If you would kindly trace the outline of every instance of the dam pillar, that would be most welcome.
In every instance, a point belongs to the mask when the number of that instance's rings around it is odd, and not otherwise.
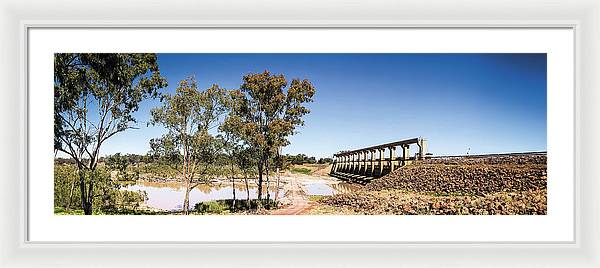
[[[370,158],[370,168],[369,175],[372,176],[373,176],[374,172],[375,160],[375,156],[376,150],[371,150],[370,153],[371,157]]]
[[[385,148],[381,148],[376,150],[380,151],[379,152],[379,161],[378,159],[379,165],[379,175],[380,177],[383,173],[384,156]]]
[[[360,157],[359,153],[355,153],[354,156],[354,167],[352,173],[355,174],[356,174],[359,168],[359,157]]]
[[[352,167],[352,155],[347,155],[346,158],[347,156],[346,169],[346,173],[349,173]]]
[[[417,143],[418,148],[419,147],[418,159],[424,159],[427,152],[427,140],[420,137]]]
[[[335,161],[336,157],[334,154],[333,158],[333,162],[331,164],[331,173],[334,173],[335,171],[335,166],[336,162]]]
[[[364,151],[360,151],[362,152],[359,152],[359,167],[358,174],[361,175],[363,174],[364,170],[364,160],[366,155],[365,155]]]
[[[389,147],[390,153],[390,161],[389,159],[390,167],[390,174],[393,170],[394,171],[395,164],[394,162],[396,159],[396,147]]]
[[[350,167],[350,155],[346,155],[345,158],[345,165],[344,172],[348,173],[347,172],[349,171]]]
[[[355,167],[352,173],[355,174],[357,174],[360,169],[360,154],[358,151],[355,155]]]
[[[369,156],[369,151],[363,151],[363,166],[362,170],[361,175],[365,175],[366,177],[367,173],[367,159]]]
[[[352,174],[356,174],[358,167],[358,157],[359,157],[358,153],[354,153],[352,154],[353,156],[353,166],[351,174],[352,172]]]
[[[408,160],[410,157],[410,146],[408,145],[401,145],[402,151],[402,165],[405,165],[409,163]]]

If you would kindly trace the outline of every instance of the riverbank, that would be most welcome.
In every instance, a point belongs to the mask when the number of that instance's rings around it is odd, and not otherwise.
[[[334,185],[342,182],[330,177],[299,174],[291,172],[283,172],[278,176],[271,176],[268,195],[266,189],[267,183],[263,180],[263,197],[272,200],[269,204],[265,203],[262,210],[257,210],[255,204],[249,207],[244,205],[249,197],[252,202],[256,202],[258,190],[256,179],[249,179],[247,186],[244,179],[216,178],[198,186],[190,192],[190,208],[194,210],[192,214],[244,215],[249,214],[270,214],[287,215],[291,207],[300,209],[304,209],[310,195],[332,195],[337,192]],[[151,180],[140,179],[134,183],[126,185],[122,190],[144,192],[147,197],[142,207],[147,207],[168,214],[180,212],[185,189],[180,182],[171,181]],[[236,206],[243,205],[242,207],[233,208],[234,186],[235,190]]]

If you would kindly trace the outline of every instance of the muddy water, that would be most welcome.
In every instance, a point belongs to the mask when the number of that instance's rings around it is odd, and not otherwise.
[[[336,193],[336,192],[332,187],[331,185],[322,183],[311,183],[303,185],[305,190],[307,195],[332,195]]]
[[[331,185],[335,192],[333,193],[335,194],[348,193],[356,191],[363,187],[361,185],[345,182],[340,182]]]
[[[181,210],[185,193],[185,190],[180,183],[168,182],[138,182],[137,184],[128,186],[124,189],[131,191],[145,191],[148,198],[145,202],[146,206],[163,210]],[[229,199],[233,199],[232,187],[230,183],[216,183],[208,185],[199,185],[190,192],[190,208],[193,208],[197,203],[207,201]],[[355,190],[358,186],[344,182],[330,183],[316,182],[302,183],[307,195],[331,195],[350,192]],[[236,183],[236,199],[245,200],[247,196],[244,183]],[[250,184],[250,199],[257,199],[257,188],[254,184]],[[275,187],[271,187],[269,192],[272,199],[275,195]],[[280,198],[286,194],[281,188],[278,193]],[[263,190],[263,196],[266,195],[266,190]]]
[[[337,183],[305,183],[304,186],[307,195],[332,195],[351,192],[356,190],[361,186],[344,182],[339,182]]]
[[[137,182],[137,184],[126,187],[125,190],[134,191],[142,190],[146,192],[148,199],[144,202],[147,206],[163,210],[181,210],[185,193],[185,189],[178,183]],[[193,208],[195,204],[205,201],[228,199],[233,199],[233,189],[231,184],[213,184],[211,185],[199,185],[190,192],[190,208]],[[246,199],[247,195],[245,187],[241,182],[238,187],[236,184],[236,199]],[[249,190],[251,199],[257,198],[257,188],[251,186]],[[273,198],[275,194],[275,188],[271,187],[270,194]],[[279,197],[283,196],[283,191],[280,190]],[[263,194],[267,194],[265,189]]]

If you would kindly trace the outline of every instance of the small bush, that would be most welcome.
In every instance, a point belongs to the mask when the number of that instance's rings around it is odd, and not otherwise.
[[[219,200],[220,201],[209,201],[198,203],[195,206],[195,211],[202,214],[206,213],[211,214],[220,214],[229,209],[229,207],[225,204]]]
[[[208,201],[197,203],[194,207],[194,211],[201,214],[222,214],[230,212],[235,212],[256,210],[258,208],[259,202],[257,199],[253,199],[248,202],[247,200],[236,200],[234,208],[233,205],[233,199],[226,199],[224,200],[220,200]],[[262,208],[267,209],[273,209],[277,208],[277,203],[272,200],[262,200]]]

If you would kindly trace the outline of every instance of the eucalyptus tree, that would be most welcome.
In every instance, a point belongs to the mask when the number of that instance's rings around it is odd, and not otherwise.
[[[224,138],[226,150],[225,151],[229,158],[229,163],[231,166],[232,177],[234,174],[233,166],[235,165],[243,175],[246,192],[246,202],[249,207],[250,205],[249,176],[255,175],[254,169],[257,163],[255,150],[247,141],[249,138],[244,130],[244,123],[241,118],[232,114],[232,112],[237,110],[241,107],[234,105],[238,105],[241,103],[239,97],[242,96],[240,90],[230,91],[229,108],[230,113],[219,128]],[[233,183],[233,187],[234,207],[235,205],[235,184]]]
[[[232,209],[235,210],[236,204],[236,189],[235,185],[236,173],[235,167],[238,162],[237,158],[240,157],[240,154],[244,146],[242,139],[242,134],[239,130],[240,125],[238,118],[230,117],[219,126],[220,135],[218,136],[223,143],[223,150],[227,159],[226,164],[229,165],[232,184]],[[235,109],[234,105],[239,105],[239,102],[235,102],[232,100],[239,96],[239,91],[233,90],[227,92],[225,100],[225,106],[228,112]]]
[[[291,164],[286,157],[281,155],[281,148],[282,147],[278,148],[277,153],[273,162],[276,168],[277,175],[276,186],[277,191],[275,192],[275,196],[274,200],[276,204],[279,196],[280,177],[280,170],[285,170],[289,168]]]
[[[240,151],[238,151],[236,159],[237,165],[244,177],[245,188],[246,190],[246,202],[248,207],[252,206],[251,205],[250,199],[249,180],[249,176],[255,176],[257,172],[255,168],[257,162],[255,156],[256,155],[251,147],[242,147]]]
[[[71,157],[76,163],[78,174],[82,208],[87,215],[92,214],[92,209],[94,194],[95,171],[98,163],[101,146],[110,138],[128,129],[135,127],[136,119],[133,115],[138,109],[141,102],[148,98],[155,98],[159,96],[159,89],[166,86],[166,80],[160,75],[156,54],[120,53],[56,53],[54,57],[54,149]]]
[[[240,95],[233,99],[235,103],[229,117],[241,122],[239,128],[243,133],[243,138],[256,154],[258,177],[258,199],[262,200],[263,172],[266,176],[267,184],[269,184],[270,159],[276,154],[278,148],[289,144],[288,137],[294,134],[296,127],[304,124],[302,117],[311,111],[304,104],[313,101],[315,89],[311,82],[307,80],[293,79],[289,85],[287,81],[283,75],[274,75],[269,72],[247,74],[243,78],[243,82],[240,88]]]
[[[189,197],[190,191],[202,183],[206,183],[223,147],[222,141],[210,132],[219,125],[220,118],[226,113],[226,90],[215,85],[203,91],[199,91],[195,78],[190,77],[181,81],[173,95],[163,95],[162,106],[152,109],[150,124],[161,125],[168,131],[162,137],[150,140],[151,153],[156,159],[163,160],[177,170],[181,176],[185,191],[182,209],[183,214],[189,214]]]

